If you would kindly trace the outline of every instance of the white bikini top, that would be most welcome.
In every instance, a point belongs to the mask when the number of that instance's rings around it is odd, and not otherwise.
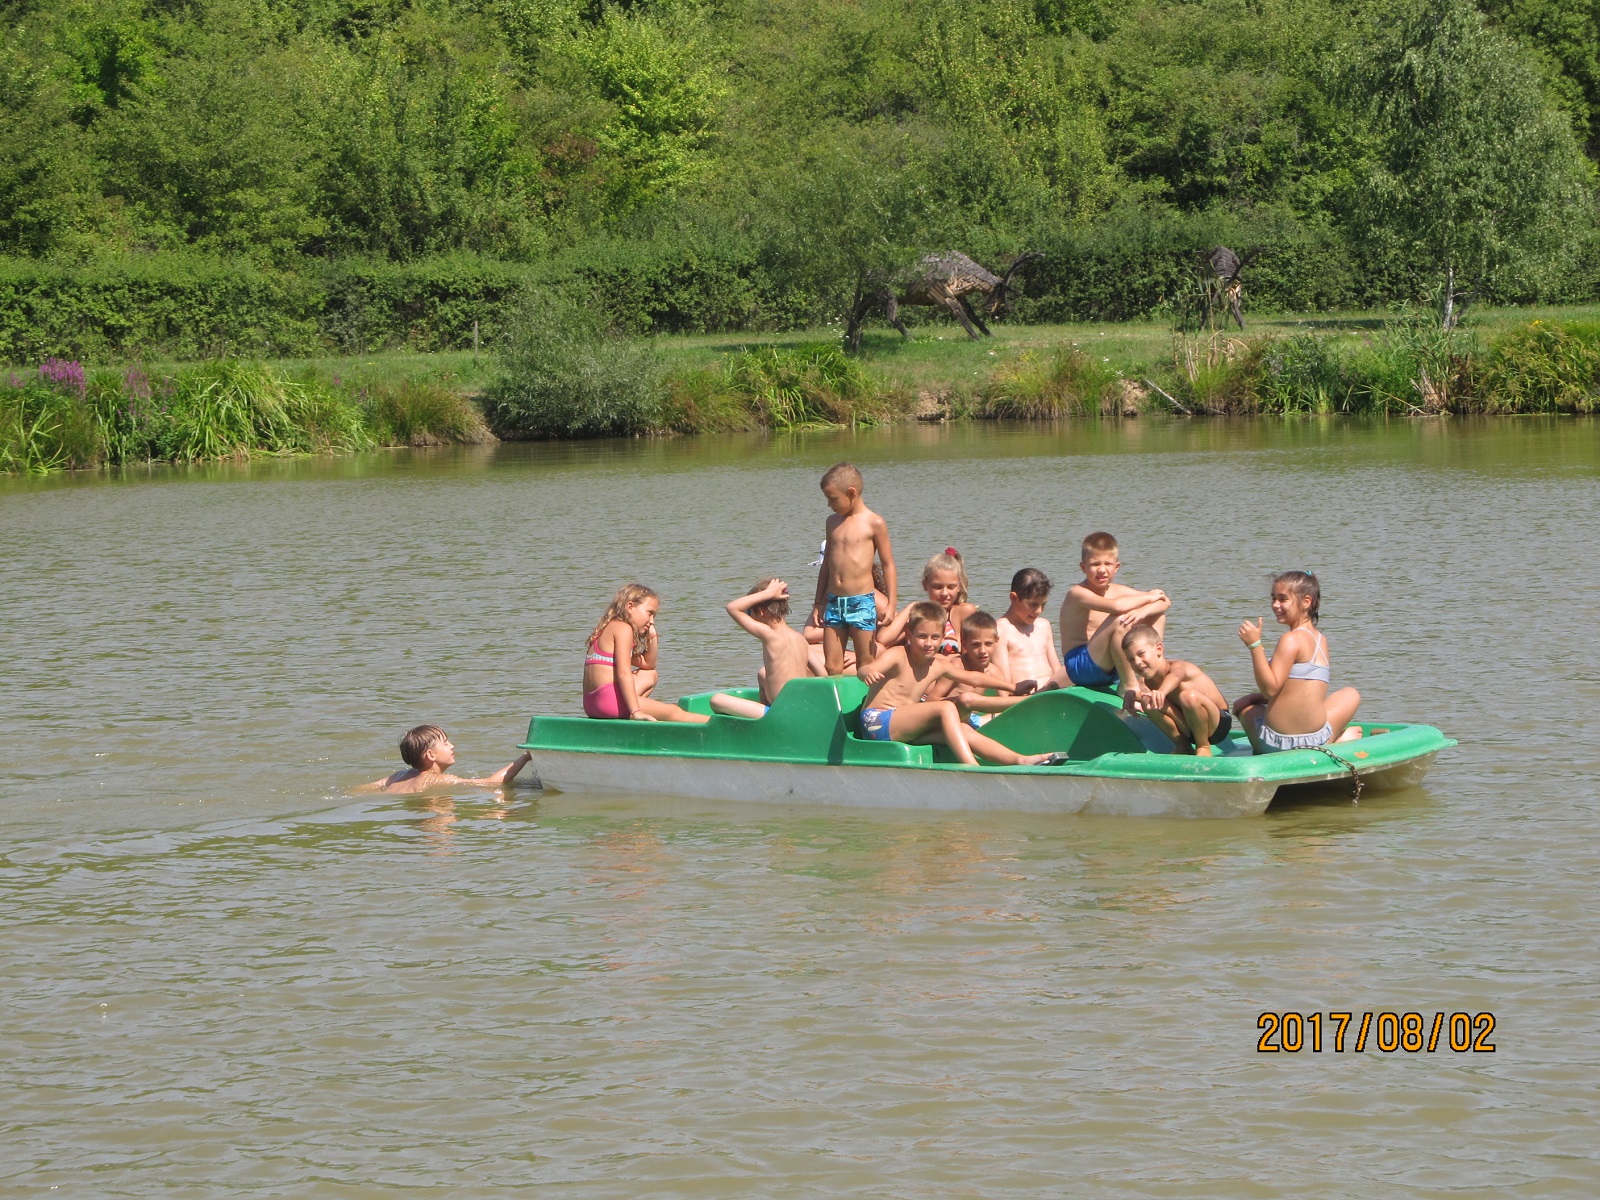
[[[1327,654],[1325,640],[1319,631],[1316,632],[1317,644],[1309,661],[1292,664],[1288,673],[1288,679],[1309,680],[1327,684],[1331,682],[1331,672]],[[1321,662],[1316,661],[1319,654],[1323,657]]]

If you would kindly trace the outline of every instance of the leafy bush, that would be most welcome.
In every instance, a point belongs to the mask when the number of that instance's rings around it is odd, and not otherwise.
[[[556,293],[533,293],[517,320],[503,356],[505,372],[484,394],[485,415],[493,433],[504,438],[617,436],[652,432],[663,427],[665,388],[663,367],[654,347],[608,330],[596,312]]]
[[[376,384],[364,389],[358,394],[367,428],[382,445],[432,446],[450,443],[477,443],[494,440],[480,411],[470,399],[439,383],[405,381],[396,385]]]
[[[852,426],[877,423],[894,414],[901,398],[887,389],[858,361],[846,355],[838,345],[832,342],[786,347],[765,347],[737,354],[728,361],[727,372],[731,387],[748,400],[758,423],[766,428],[791,429],[843,424]]]
[[[402,347],[419,351],[438,351],[473,347],[475,325],[480,345],[493,345],[502,338],[508,320],[520,305],[522,294],[536,277],[535,269],[527,265],[501,262],[475,255],[455,254],[400,263],[368,260],[340,260],[317,270],[324,298],[316,320],[324,342],[351,353]]]
[[[1325,413],[1344,407],[1350,391],[1343,364],[1327,338],[1306,333],[1272,341],[1266,344],[1261,355],[1260,402],[1265,410],[1277,412]]]
[[[1493,412],[1593,412],[1600,403],[1600,324],[1578,322],[1564,327],[1537,320],[1510,330],[1493,344],[1475,381],[1482,410]]]
[[[1060,348],[1046,356],[1030,350],[996,368],[983,391],[983,414],[995,418],[1052,419],[1077,415],[1098,414],[1121,374],[1076,346]]]

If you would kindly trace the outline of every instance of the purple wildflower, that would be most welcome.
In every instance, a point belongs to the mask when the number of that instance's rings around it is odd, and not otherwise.
[[[125,391],[129,396],[139,400],[149,399],[151,395],[151,387],[148,375],[140,366],[132,366],[125,370],[123,378]]]
[[[60,390],[75,392],[81,398],[86,394],[86,380],[81,362],[47,357],[40,365],[38,369],[40,377],[48,384]]]

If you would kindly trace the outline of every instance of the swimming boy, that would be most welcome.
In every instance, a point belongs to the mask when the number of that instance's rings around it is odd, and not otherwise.
[[[1212,757],[1212,747],[1221,743],[1231,730],[1232,718],[1226,699],[1212,679],[1192,662],[1165,658],[1162,635],[1149,625],[1136,625],[1125,633],[1121,643],[1135,676],[1143,684],[1138,697],[1145,716],[1172,739],[1179,752]]]
[[[493,786],[510,784],[531,759],[531,754],[524,753],[511,763],[489,776],[481,778],[466,778],[447,774],[445,770],[456,763],[455,747],[443,730],[436,725],[422,725],[409,730],[400,741],[400,754],[407,767],[358,790],[397,793],[416,793],[433,787],[450,785]]]
[[[1062,669],[1056,651],[1051,623],[1042,616],[1051,588],[1051,582],[1042,570],[1026,568],[1015,573],[1011,585],[1009,607],[996,623],[998,643],[995,658],[1000,674],[1018,679],[1045,682]]]
[[[821,488],[833,515],[826,520],[823,558],[819,572],[812,616],[823,627],[825,668],[830,676],[842,673],[846,641],[852,642],[861,672],[872,659],[873,638],[878,622],[872,571],[874,556],[882,561],[889,612],[895,611],[897,580],[886,522],[862,502],[863,482],[859,469],[846,461],[831,466],[821,479]]]
[[[1011,687],[996,678],[967,670],[959,659],[938,655],[946,614],[938,604],[924,600],[912,606],[904,642],[888,648],[860,673],[870,689],[860,715],[860,731],[864,739],[947,745],[962,763],[979,766],[978,759],[1001,765],[1052,765],[1066,760],[1064,755],[1021,755],[963,724],[957,705],[949,700],[924,700],[933,685],[946,678],[981,690],[992,686],[1010,693]]]
[[[1005,671],[1000,668],[997,657],[1001,645],[996,620],[987,613],[976,611],[963,620],[960,631],[962,646],[960,658],[964,668],[985,678],[988,682],[981,689],[947,676],[937,682],[924,694],[926,699],[951,699],[956,702],[963,718],[973,729],[978,729],[997,713],[1017,703],[1036,688],[1039,678],[1029,679],[1014,686],[1015,694],[1000,695],[999,689],[1013,687]]]
[[[1055,681],[1091,688],[1109,689],[1133,677],[1122,648],[1122,638],[1134,624],[1151,624],[1159,633],[1164,631],[1164,616],[1171,602],[1160,589],[1142,592],[1113,581],[1121,565],[1118,543],[1110,533],[1096,532],[1083,539],[1080,562],[1085,581],[1070,588],[1062,605],[1059,624],[1062,641],[1062,670],[1056,673]],[[1137,688],[1123,686],[1124,708],[1135,708]]]
[[[760,718],[789,680],[807,676],[810,645],[802,633],[791,628],[785,621],[789,611],[789,590],[784,580],[769,577],[759,582],[751,593],[729,602],[726,609],[735,622],[761,642],[763,649],[763,666],[757,677],[761,703],[718,692],[710,698],[712,711],[725,715]]]

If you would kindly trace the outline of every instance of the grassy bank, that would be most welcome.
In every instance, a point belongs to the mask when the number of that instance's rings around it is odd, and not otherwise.
[[[996,337],[974,342],[946,324],[924,323],[910,342],[889,331],[869,331],[859,358],[842,354],[836,330],[769,335],[618,338],[578,312],[525,329],[497,357],[466,352],[91,368],[57,359],[0,374],[0,472],[19,473],[157,460],[180,461],[525,437],[571,437],[801,428],[913,419],[984,418],[1052,419],[1080,415],[1329,413],[1432,415],[1451,413],[1590,413],[1600,404],[1600,307],[1479,310],[1457,331],[1444,334],[1428,311],[1253,319],[1247,333],[1180,334],[1164,323],[995,327]]]

